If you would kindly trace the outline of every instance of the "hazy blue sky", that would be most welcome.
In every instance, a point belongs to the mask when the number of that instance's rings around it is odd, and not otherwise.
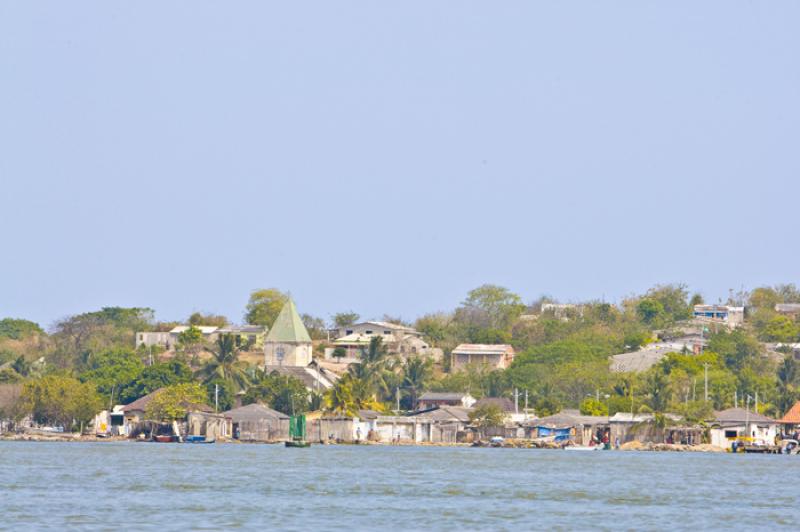
[[[221,312],[238,321],[251,289],[274,286],[291,291],[301,311],[323,316],[351,308],[369,318],[389,313],[407,318],[456,306],[468,290],[488,281],[506,286],[530,300],[545,292],[565,301],[602,297],[614,301],[659,282],[684,282],[714,300],[741,286],[800,281],[798,198],[800,194],[800,2],[595,2],[340,1],[298,2],[33,2],[0,2],[0,220],[0,316],[26,317],[47,325],[67,315],[111,305],[154,307],[160,319],[182,319],[194,310]]]

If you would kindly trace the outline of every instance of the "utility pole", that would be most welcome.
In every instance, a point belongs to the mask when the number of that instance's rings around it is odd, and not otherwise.
[[[218,398],[219,400],[219,385],[215,383],[215,412],[219,412]]]
[[[525,417],[527,420],[528,406],[528,391],[526,388],[525,393]]]
[[[704,363],[704,401],[708,403],[708,363]]]
[[[514,393],[514,398],[515,414],[518,414],[518,405],[519,393],[518,388],[515,388]]]
[[[758,393],[756,390],[755,395],[755,413],[758,414]]]
[[[738,408],[738,390],[735,390],[734,398],[735,400],[735,408]]]
[[[399,415],[400,407],[400,388],[396,386],[396,415]],[[414,405],[412,405],[412,408],[414,408]]]

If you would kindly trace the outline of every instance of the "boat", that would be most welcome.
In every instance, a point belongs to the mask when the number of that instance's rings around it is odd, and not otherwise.
[[[175,437],[172,435],[157,435],[153,436],[153,441],[161,443],[171,443],[176,441]]]
[[[306,420],[305,415],[300,415],[298,416],[291,416],[290,419],[289,431],[291,440],[286,442],[285,441],[285,446],[291,448],[305,448],[310,447],[311,443],[306,440]]]
[[[601,450],[602,447],[598,445],[592,446],[574,445],[566,446],[562,449],[572,451],[594,451]]]
[[[206,436],[198,435],[190,435],[186,437],[184,443],[197,444],[208,444],[215,443],[215,439],[207,439]]]

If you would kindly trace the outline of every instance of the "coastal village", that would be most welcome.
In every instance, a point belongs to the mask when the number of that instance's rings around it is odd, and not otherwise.
[[[677,356],[700,361],[703,372],[691,378],[682,404],[706,406],[693,416],[690,409],[671,411],[665,408],[682,402],[658,404],[651,395],[661,393],[657,384],[637,406],[634,390],[617,394],[631,402],[611,412],[611,394],[599,388],[586,392],[578,405],[552,405],[545,397],[513,384],[500,393],[469,380],[447,386],[448,375],[499,375],[521,363],[514,342],[465,342],[443,347],[432,335],[399,320],[343,320],[338,326],[308,330],[316,324],[301,314],[291,297],[284,297],[270,326],[195,322],[175,325],[166,330],[134,330],[131,348],[146,369],[194,359],[190,365],[199,368],[193,377],[177,384],[163,377],[163,387],[150,382],[142,394],[129,402],[117,402],[123,392],[112,383],[105,408],[98,408],[81,423],[36,410],[36,390],[24,381],[0,383],[0,432],[6,439],[213,443],[262,443],[428,445],[457,445],[595,450],[674,450],[793,454],[799,450],[800,402],[794,402],[778,415],[768,416],[765,396],[735,389],[722,403],[727,408],[710,408],[709,362],[703,357],[715,337],[730,335],[747,326],[746,306],[698,303],[690,306],[691,315],[656,332],[634,349],[604,357],[608,374],[620,376],[643,374],[668,363]],[[547,321],[563,326],[582,319],[593,310],[590,305],[542,302],[532,311],[528,306],[512,317],[515,326]],[[791,366],[800,354],[800,342],[763,342],[758,356]],[[775,303],[771,311],[782,322],[798,319],[799,303]],[[435,371],[443,375],[438,386],[428,385]],[[0,371],[11,372],[17,360],[0,365]],[[372,390],[357,391],[366,382],[377,383]],[[389,383],[385,373],[402,377]],[[414,371],[430,378],[414,379]]]

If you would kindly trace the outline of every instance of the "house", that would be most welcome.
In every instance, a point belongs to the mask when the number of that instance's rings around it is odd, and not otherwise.
[[[125,415],[123,411],[125,405],[115,405],[111,411],[105,409],[95,416],[92,425],[97,436],[125,436]]]
[[[147,407],[158,392],[163,388],[158,389],[124,406],[120,410],[123,415],[122,433],[129,435],[135,435],[134,433],[141,428],[145,420],[145,412]]]
[[[252,325],[218,327],[212,326],[197,325],[193,327],[200,331],[204,341],[210,343],[216,341],[220,335],[229,334],[233,336],[237,347],[262,350],[267,331],[267,327]],[[173,328],[169,331],[163,332],[151,332],[143,331],[135,333],[135,345],[137,349],[141,346],[158,346],[168,350],[172,349],[177,345],[180,334],[190,329],[192,325],[181,325]]]
[[[730,408],[716,413],[710,429],[710,444],[725,448],[730,448],[732,442],[738,438],[750,438],[756,443],[772,445],[779,432],[779,422],[766,416],[742,408]]]
[[[185,425],[182,431],[184,436],[203,436],[208,440],[221,440],[229,437],[228,422],[225,415],[219,413],[215,413],[211,408],[206,405],[192,405],[187,414],[185,420]]]
[[[485,365],[493,369],[505,369],[509,367],[514,359],[515,353],[514,349],[511,345],[503,344],[460,344],[451,353],[451,368],[454,370],[462,369],[471,364],[481,365]]]
[[[657,364],[670,353],[679,353],[688,349],[687,345],[677,342],[650,344],[637,351],[619,354],[609,357],[610,363],[610,371],[617,373],[638,372],[643,372]]]
[[[554,436],[557,441],[563,441],[570,440],[578,445],[588,445],[593,441],[597,442],[602,441],[603,437],[609,430],[609,418],[605,416],[592,416],[582,415],[576,410],[563,410],[556,414],[528,421],[524,423],[528,437],[535,438]]]
[[[312,361],[312,340],[298,313],[294,302],[290,298],[282,308],[264,341],[265,366],[284,366],[307,367]]]
[[[289,439],[289,424],[290,416],[272,409],[260,404],[254,403],[227,411],[224,415],[228,421],[228,432],[235,439],[242,441],[259,441],[264,442],[285,440]]]
[[[696,320],[709,323],[719,323],[724,324],[730,327],[737,327],[744,323],[744,307],[740,307],[724,305],[695,305],[693,308],[693,315]]]
[[[413,419],[429,423],[427,441],[433,442],[450,443],[461,441],[466,437],[465,432],[470,423],[469,416],[471,409],[459,406],[439,406],[415,412],[407,417]]]
[[[442,358],[443,354],[442,350],[431,346],[422,337],[421,333],[412,328],[387,322],[375,321],[369,321],[334,330],[337,338],[332,342],[332,347],[326,348],[325,353],[325,358],[330,360],[337,348],[345,349],[345,362],[357,361],[360,357],[361,352],[368,347],[373,338],[378,337],[382,338],[382,343],[390,354],[397,354],[404,358],[415,355],[428,356],[438,360]]]
[[[254,325],[244,325],[242,326],[229,326],[217,329],[215,333],[217,336],[224,335],[231,335],[234,339],[235,345],[239,348],[257,351],[264,349],[264,342],[266,338],[268,329],[264,326]]]
[[[665,438],[664,430],[655,425],[656,417],[654,414],[647,413],[641,414],[633,414],[626,412],[618,412],[608,419],[610,430],[610,443],[618,442],[623,443],[636,440],[642,442],[651,441],[662,442]],[[680,416],[670,413],[662,414],[669,423],[675,423],[681,420]]]
[[[789,315],[787,316],[795,317],[800,316],[800,303],[780,303],[775,305],[775,311],[780,314]]]
[[[784,434],[788,434],[795,435],[800,428],[800,401],[798,401],[788,410],[782,418],[777,421],[782,427]]]
[[[443,406],[454,406],[466,408],[472,407],[476,401],[469,393],[451,392],[425,392],[417,399],[417,406],[418,410],[423,410]]]

